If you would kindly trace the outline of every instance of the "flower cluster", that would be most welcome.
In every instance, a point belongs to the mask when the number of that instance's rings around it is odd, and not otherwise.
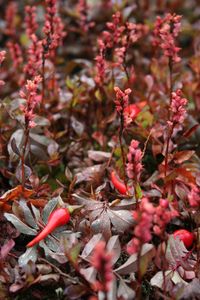
[[[169,209],[169,201],[166,199],[160,199],[159,202],[159,204],[155,209],[153,220],[154,223],[153,230],[156,235],[161,236],[163,235],[167,224],[175,217],[178,216],[178,212],[175,210],[174,209],[172,210]]]
[[[55,52],[59,45],[61,45],[63,39],[66,34],[64,30],[64,24],[63,24],[61,19],[57,14],[57,9],[56,5],[57,1],[55,0],[45,0],[47,8],[46,7],[45,22],[43,32],[45,33],[46,37],[43,41],[43,46],[45,50],[45,55],[46,57],[50,56],[53,57],[55,56]]]
[[[137,224],[134,229],[134,236],[128,246],[128,250],[129,254],[133,254],[139,251],[142,245],[145,243],[150,241],[152,237],[151,230],[153,221],[153,217],[155,210],[154,206],[151,204],[148,198],[145,197],[141,199],[141,202],[138,210],[133,212],[133,216],[134,220]]]
[[[189,202],[192,207],[200,207],[200,191],[199,187],[195,186],[197,185],[192,185],[191,187],[191,191],[189,192],[188,197]]]
[[[7,7],[5,15],[6,23],[5,33],[10,36],[14,36],[16,32],[16,20],[17,10],[17,6],[16,2],[10,2]]]
[[[114,101],[116,106],[116,109],[119,114],[123,114],[124,113],[124,109],[128,106],[129,98],[130,93],[132,92],[130,88],[126,89],[124,92],[118,87],[114,87],[114,90],[116,94],[116,100]]]
[[[107,27],[110,31],[111,32],[105,31],[103,32],[103,36],[105,39],[107,46],[108,47],[112,48],[114,44],[119,44],[122,38],[122,33],[124,32],[125,28],[125,26],[120,24],[122,23],[122,17],[120,12],[119,11],[114,14],[113,14],[112,18],[112,22],[107,22]]]
[[[99,53],[95,58],[96,62],[96,72],[95,81],[98,85],[102,86],[104,83],[105,74],[106,64],[105,57],[104,59],[105,46],[104,42],[100,39],[98,39],[98,43]]]
[[[95,247],[91,261],[92,266],[96,269],[99,275],[100,279],[100,281],[95,281],[95,286],[96,290],[104,292],[108,292],[113,278],[112,265],[112,257],[113,257],[112,253],[107,252],[105,248],[105,243],[104,241],[100,241]]]
[[[115,62],[116,60],[115,65],[115,66],[119,66],[123,64],[125,60],[126,50],[127,50],[126,47],[122,46],[122,47],[115,48],[114,52]]]
[[[33,33],[34,35],[38,27],[38,25],[36,21],[36,7],[27,5],[25,8],[26,15],[25,17],[26,33],[30,39],[31,35],[32,36]]]
[[[181,90],[178,89],[176,92],[172,92],[172,99],[170,107],[172,114],[170,121],[174,124],[181,124],[184,122],[186,115],[186,111],[185,107],[187,104],[187,99],[184,98],[183,99]]]
[[[26,128],[31,128],[35,127],[36,124],[35,123],[33,120],[35,116],[34,112],[36,105],[40,102],[41,98],[37,93],[38,86],[42,79],[40,76],[35,76],[33,80],[27,80],[27,84],[25,86],[26,91],[25,92],[21,90],[20,93],[20,97],[26,100],[26,104],[25,105],[21,105],[20,108],[24,115],[25,119],[25,124]]]
[[[112,17],[112,22],[107,22],[107,27],[109,31],[104,31],[102,36],[104,41],[107,48],[111,48],[115,46],[117,46],[118,50],[116,51],[119,53],[126,52],[128,48],[131,43],[135,43],[138,39],[146,33],[148,29],[146,25],[140,24],[136,24],[129,22],[124,23],[122,19],[122,15],[118,10]]]
[[[114,62],[111,63],[112,67],[122,67],[124,70],[126,63],[126,54],[130,45],[138,40],[142,36],[147,32],[147,26],[142,24],[136,24],[129,22],[124,22],[121,13],[119,11],[112,15],[112,22],[106,22],[107,29],[102,34],[100,38],[101,44],[103,47],[103,53],[105,54],[107,50],[113,48],[113,52],[114,56],[113,58]],[[99,70],[99,61],[101,61],[101,64],[105,63],[105,59],[103,54],[102,56],[102,47],[100,47],[98,42],[99,54],[96,58],[97,64],[96,69]]]
[[[83,32],[88,32],[89,29],[94,26],[94,22],[89,22],[87,19],[87,13],[89,9],[88,5],[86,0],[79,0],[77,5],[76,8],[77,11],[79,16],[79,22],[81,30],[83,30]]]
[[[6,53],[7,52],[3,50],[1,51],[0,52],[0,65],[1,65],[5,58]],[[6,83],[2,80],[0,80],[0,86],[4,85]]]
[[[180,52],[180,48],[176,46],[175,40],[178,35],[180,31],[181,22],[181,16],[179,15],[173,14],[173,15],[169,13],[162,19],[159,15],[157,18],[155,23],[154,34],[155,37],[153,42],[155,46],[160,46],[163,51],[165,56],[170,57],[174,62],[178,62],[180,61],[180,57],[178,55],[179,50]]]
[[[38,40],[37,36],[34,34],[30,35],[31,43],[28,49],[27,50],[27,63],[24,67],[24,72],[29,75],[32,76],[34,76],[38,74],[38,70],[39,71],[42,64],[42,54],[43,50],[42,41],[40,40]]]
[[[13,63],[13,67],[16,69],[20,67],[23,61],[22,51],[20,45],[17,43],[15,43],[11,41],[10,40],[7,44],[8,49]]]
[[[141,172],[143,167],[142,164],[142,157],[143,155],[141,150],[139,147],[139,142],[136,140],[132,140],[130,145],[129,147],[129,151],[127,155],[127,158],[128,162],[126,167],[127,175],[129,178],[137,182],[140,180]]]
[[[133,217],[136,224],[134,231],[134,236],[128,246],[128,252],[131,254],[138,252],[143,244],[150,241],[152,237],[152,228],[155,235],[161,236],[164,234],[166,226],[174,217],[178,216],[178,212],[174,209],[170,210],[169,203],[168,199],[159,199],[159,205],[155,208],[148,198],[144,197],[142,199],[138,210],[133,212]]]

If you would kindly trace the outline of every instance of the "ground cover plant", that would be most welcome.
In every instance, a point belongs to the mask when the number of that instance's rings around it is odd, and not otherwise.
[[[66,0],[16,1],[0,1],[0,148],[0,300],[51,299],[127,300],[138,299],[200,299],[200,125],[200,6],[198,1],[192,0],[150,1],[118,0]]]

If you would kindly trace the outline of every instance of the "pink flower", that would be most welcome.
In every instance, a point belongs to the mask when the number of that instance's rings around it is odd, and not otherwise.
[[[178,55],[179,50],[180,52],[180,48],[176,46],[175,41],[176,43],[176,38],[179,34],[181,25],[180,20],[181,22],[181,16],[174,14],[168,14],[162,19],[159,15],[157,18],[155,23],[154,34],[154,39],[153,44],[156,46],[160,46],[163,51],[165,56],[170,57],[174,62],[178,62],[180,61],[180,57]]]
[[[134,235],[133,239],[131,241],[128,246],[127,250],[128,250],[129,254],[133,254],[139,251],[142,245],[145,243],[150,241],[152,237],[151,233],[151,229],[153,221],[153,217],[155,210],[153,206],[149,201],[148,198],[143,198],[142,197],[141,202],[138,210],[133,212],[133,218],[137,225],[135,226],[133,235]]]
[[[6,24],[6,26],[5,33],[10,36],[14,36],[16,32],[16,26],[15,22],[17,13],[17,3],[13,1],[7,5],[5,16]]]
[[[24,67],[24,72],[31,76],[31,77],[37,75],[41,67],[42,63],[42,54],[43,50],[42,41],[38,40],[37,36],[34,34],[30,35],[31,43],[27,51],[27,55],[28,61],[26,65]]]
[[[175,210],[174,209],[170,210],[169,203],[170,202],[166,199],[160,199],[159,201],[159,205],[153,209],[155,209],[153,220],[154,224],[153,230],[156,235],[160,236],[164,235],[165,230],[166,226],[174,217],[178,216],[178,212]]]
[[[87,13],[89,9],[88,5],[86,0],[79,0],[77,5],[76,7],[79,17],[79,21],[80,27],[84,32],[88,32],[89,29],[94,26],[94,22],[92,22],[88,21],[87,17]]]
[[[188,197],[189,202],[192,207],[199,207],[200,205],[200,191],[199,187],[198,187],[194,185],[191,186],[191,191],[189,192]]]
[[[20,97],[26,100],[26,104],[20,106],[21,111],[24,113],[25,120],[25,124],[28,128],[32,128],[36,125],[34,121],[33,120],[35,116],[34,112],[36,105],[40,102],[41,98],[39,97],[38,96],[37,91],[39,83],[43,80],[42,79],[40,76],[35,76],[33,80],[27,80],[27,84],[25,86],[25,91],[20,90]]]
[[[139,147],[139,142],[135,140],[132,140],[130,145],[129,147],[129,151],[127,155],[127,158],[128,162],[126,168],[127,176],[131,179],[136,181],[137,182],[140,180],[141,172],[143,168],[142,163],[142,152]]]
[[[121,12],[117,11],[112,17],[112,22],[107,22],[107,28],[111,31],[110,36],[110,43],[112,39],[112,43],[117,44],[120,42],[122,35],[125,29],[125,26],[123,25],[121,25],[122,19]],[[112,47],[111,44],[110,46]]]
[[[185,107],[187,104],[187,99],[184,98],[183,99],[181,90],[178,89],[177,91],[172,93],[172,101],[170,107],[170,111],[171,109],[172,115],[170,121],[175,124],[181,124],[184,122],[186,115],[186,111]]]
[[[36,7],[34,6],[32,7],[28,5],[25,8],[26,14],[25,18],[26,32],[29,37],[31,37],[32,34],[36,34],[35,33],[38,27],[38,24],[36,22]]]
[[[45,0],[47,8],[46,7],[45,22],[43,29],[44,34],[45,33],[46,37],[43,41],[43,46],[45,50],[45,56],[48,57],[48,56],[55,57],[55,52],[58,47],[58,46],[62,45],[62,41],[66,34],[64,30],[64,25],[61,19],[57,14],[57,8],[56,6],[57,0]]]
[[[11,41],[10,40],[7,44],[8,49],[12,60],[13,62],[13,67],[16,69],[21,66],[21,65],[23,61],[23,57],[21,48],[19,44],[17,43],[15,43]]]
[[[119,113],[123,113],[125,108],[128,106],[129,98],[130,92],[131,94],[131,89],[127,89],[123,92],[119,87],[114,87],[114,90],[116,94],[116,98],[115,103],[117,112]]]
[[[96,281],[95,284],[95,288],[99,291],[108,292],[110,288],[110,285],[112,281],[113,277],[112,266],[112,257],[113,257],[112,253],[107,252],[105,248],[105,243],[104,241],[100,241],[95,247],[91,260],[91,264],[97,271],[101,279],[100,281]]]
[[[99,53],[96,57],[95,59],[96,61],[96,69],[97,75],[96,73],[95,79],[96,83],[100,85],[101,87],[104,83],[105,73],[106,66],[106,62],[104,56],[105,49],[105,45],[104,42],[100,39],[98,39],[98,43]]]

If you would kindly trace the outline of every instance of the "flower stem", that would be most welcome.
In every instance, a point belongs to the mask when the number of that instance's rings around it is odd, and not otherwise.
[[[127,189],[126,173],[126,161],[125,156],[124,149],[122,141],[123,133],[123,128],[124,120],[123,113],[121,113],[120,116],[120,123],[119,136],[119,140],[121,152],[121,154],[123,165],[123,180],[126,187]]]
[[[25,159],[26,149],[28,144],[29,136],[29,129],[27,125],[24,132],[25,139],[22,151],[21,160],[21,177],[22,187],[22,191],[24,191],[25,185]]]

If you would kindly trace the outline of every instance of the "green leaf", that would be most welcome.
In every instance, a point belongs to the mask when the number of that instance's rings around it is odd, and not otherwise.
[[[37,233],[38,232],[34,229],[33,229],[24,223],[18,218],[14,215],[13,214],[5,213],[4,215],[8,221],[10,221],[16,228],[21,233],[29,235],[36,235]]]
[[[81,248],[81,244],[79,243],[77,244],[70,249],[70,257],[73,263],[76,263],[79,255],[80,253]]]
[[[36,229],[38,229],[39,228],[29,208],[24,200],[21,200],[19,203],[19,204],[22,209],[24,213],[25,221],[26,219],[27,224]]]
[[[49,216],[53,211],[57,205],[58,203],[59,198],[60,196],[53,198],[45,205],[45,206],[42,213],[42,219],[43,219],[45,223],[47,223]]]
[[[137,183],[135,188],[136,192],[136,197],[137,199],[141,199],[143,195],[142,192],[142,190],[139,184],[140,183]]]
[[[102,101],[102,96],[100,91],[98,89],[95,93],[95,98],[96,96],[97,100]]]
[[[27,264],[29,261],[36,262],[37,258],[37,252],[36,248],[37,248],[35,245],[34,247],[28,248],[25,253],[24,253],[20,256],[18,262],[20,267],[21,266],[27,265]]]

